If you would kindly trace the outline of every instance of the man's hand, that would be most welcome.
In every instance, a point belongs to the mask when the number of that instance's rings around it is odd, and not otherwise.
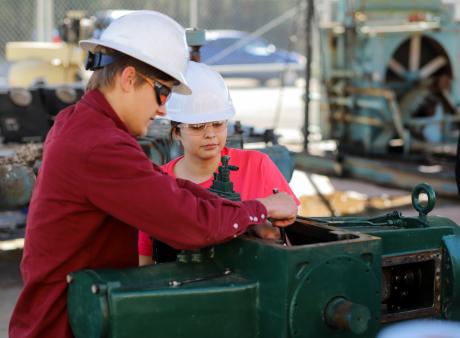
[[[289,225],[293,223],[297,214],[297,207],[293,198],[288,194],[284,192],[279,192],[281,193],[274,194],[267,197],[258,199],[262,203],[263,203],[267,210],[268,216],[271,220],[272,224],[279,227],[284,227]]]

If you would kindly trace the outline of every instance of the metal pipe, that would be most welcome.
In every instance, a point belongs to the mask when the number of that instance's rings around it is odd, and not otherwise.
[[[312,46],[312,25],[314,13],[314,0],[307,0],[306,17],[306,54],[305,77],[305,95],[304,118],[304,129],[303,127],[304,141],[303,148],[305,152],[308,152],[309,123],[309,115],[310,93],[311,64]]]
[[[53,0],[36,0],[36,26],[37,38],[36,36],[37,41],[52,41],[52,31],[54,23],[53,22]]]
[[[190,27],[198,27],[198,0],[190,0],[190,14],[189,12],[190,18]]]

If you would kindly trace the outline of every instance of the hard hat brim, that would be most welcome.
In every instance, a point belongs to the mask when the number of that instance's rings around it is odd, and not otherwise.
[[[109,40],[90,39],[88,40],[83,40],[79,41],[79,44],[82,49],[93,52],[97,46],[101,46],[113,49],[123,53],[143,62],[163,72],[179,82],[180,84],[173,87],[173,92],[176,93],[186,95],[190,95],[192,92],[183,74],[179,72],[173,70],[166,64],[155,58],[151,56],[145,55],[140,55],[138,50],[136,50]]]
[[[198,123],[206,123],[215,121],[228,120],[235,115],[235,111],[233,107],[229,108],[225,110],[206,114],[188,114],[183,111],[169,110],[167,105],[166,110],[166,115],[163,117],[166,119],[182,123],[187,123],[191,124]]]

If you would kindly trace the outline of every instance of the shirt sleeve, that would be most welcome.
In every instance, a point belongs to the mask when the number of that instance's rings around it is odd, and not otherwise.
[[[273,193],[273,189],[276,188],[281,192],[285,192],[291,195],[294,199],[297,206],[300,205],[300,201],[293,192],[290,187],[288,183],[282,174],[277,167],[269,157],[268,155],[262,153],[261,166],[260,171],[263,175],[264,187],[264,196],[267,196]]]
[[[142,231],[138,231],[138,251],[139,255],[147,256],[151,257],[153,252],[152,247],[153,244],[151,239],[149,235],[146,233]]]
[[[266,217],[267,212],[263,204],[258,201],[233,202],[222,198],[188,181],[174,179],[160,171],[159,167],[153,166],[137,144],[124,139],[111,137],[110,142],[95,146],[88,155],[84,172],[85,189],[89,201],[97,207],[116,218],[139,229],[177,249],[194,249],[223,242],[244,233],[248,226],[257,222],[252,221],[256,215],[261,224]]]

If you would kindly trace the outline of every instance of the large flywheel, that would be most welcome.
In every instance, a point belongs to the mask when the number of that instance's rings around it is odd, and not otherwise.
[[[400,45],[393,54],[388,64],[386,74],[386,84],[395,91],[400,109],[402,122],[413,138],[430,143],[441,143],[445,141],[445,116],[456,114],[456,108],[452,102],[450,92],[453,75],[452,66],[446,51],[435,39],[419,34],[414,34]]]
[[[448,75],[452,76],[452,69],[447,54],[441,45],[431,38],[417,34],[413,34],[410,38],[403,42],[395,52],[389,62],[386,77],[387,82],[397,82],[402,81],[406,82],[421,81],[436,77],[443,75]]]

